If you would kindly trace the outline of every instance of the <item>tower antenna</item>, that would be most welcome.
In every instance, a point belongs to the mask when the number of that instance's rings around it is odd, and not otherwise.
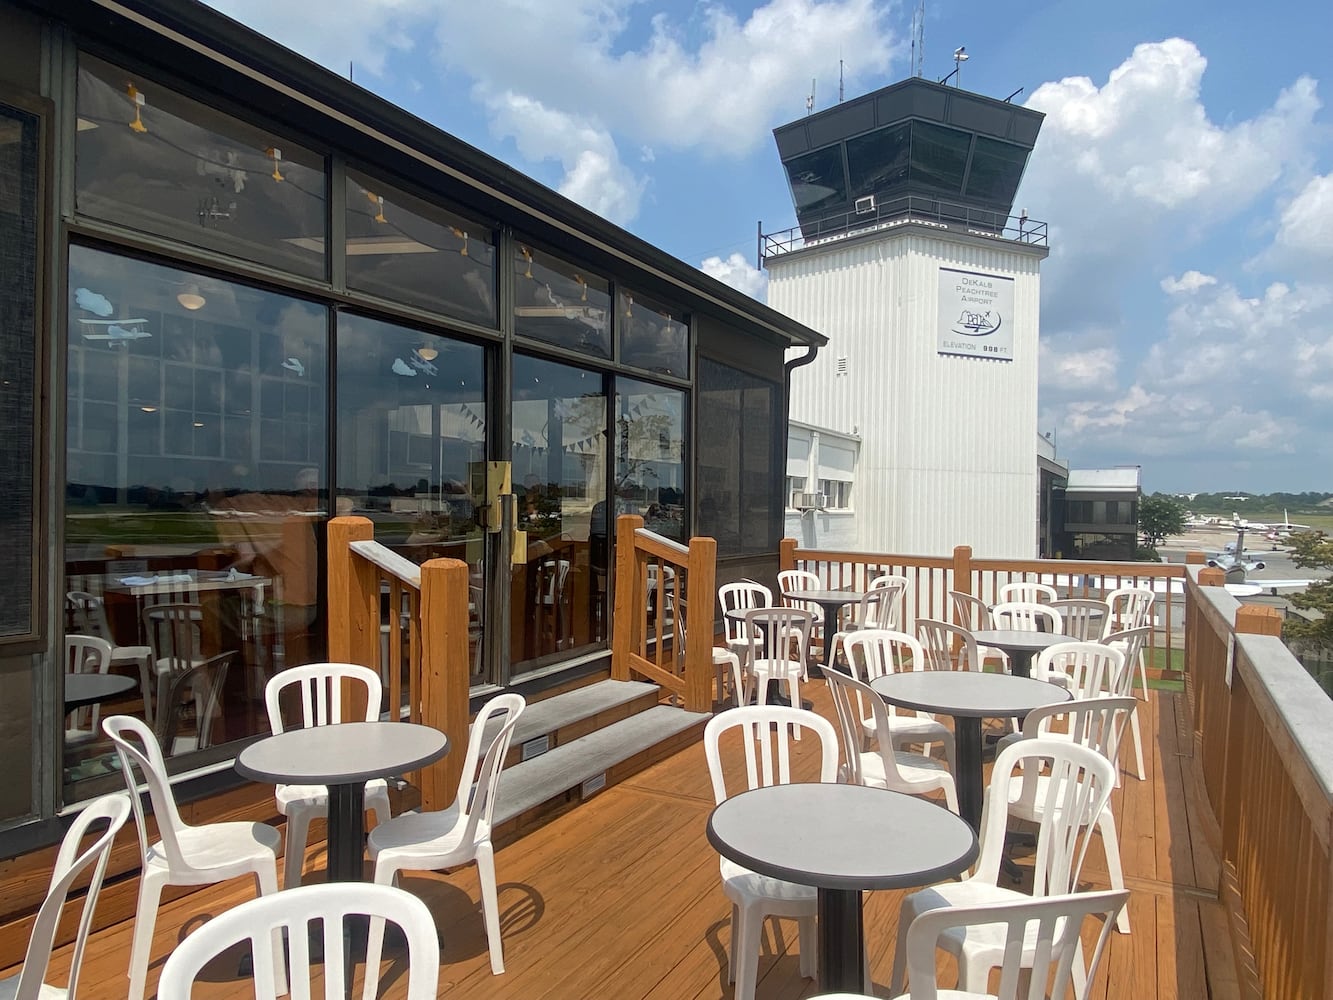
[[[844,62],[840,57],[839,94],[838,99],[839,103],[842,103],[844,99]]]
[[[911,52],[911,75],[915,77],[923,77],[924,69],[924,40],[925,0],[919,0],[913,13]]]
[[[810,92],[806,99],[807,115],[812,114],[815,102],[815,97],[816,81],[813,77]]]

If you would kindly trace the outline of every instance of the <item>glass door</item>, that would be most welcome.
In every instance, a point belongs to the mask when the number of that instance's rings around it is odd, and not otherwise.
[[[598,372],[516,354],[513,361],[512,472],[518,529],[524,533],[515,554],[511,585],[510,643],[515,675],[606,646],[609,607],[610,516],[607,507],[608,458],[607,439],[608,403],[604,376]]]
[[[363,515],[375,523],[375,539],[416,563],[439,557],[462,559],[469,567],[469,651],[473,685],[489,681],[484,669],[486,545],[477,509],[484,504],[487,422],[485,347],[347,313],[338,314],[337,453],[336,513]],[[382,629],[387,644],[389,616],[402,610],[389,607],[386,593]],[[387,648],[382,650],[382,662],[388,664]]]

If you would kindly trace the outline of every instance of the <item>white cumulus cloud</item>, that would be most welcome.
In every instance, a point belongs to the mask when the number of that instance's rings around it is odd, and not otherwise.
[[[1160,282],[1161,288],[1169,294],[1191,293],[1211,285],[1215,285],[1217,281],[1216,277],[1193,270],[1188,270],[1178,278],[1168,276]]]
[[[1276,248],[1321,258],[1333,257],[1333,174],[1314,177],[1286,207],[1282,213],[1274,243]]]
[[[736,289],[761,301],[765,301],[768,281],[766,273],[750,264],[741,253],[734,252],[724,259],[719,256],[706,257],[698,266],[703,272]]]

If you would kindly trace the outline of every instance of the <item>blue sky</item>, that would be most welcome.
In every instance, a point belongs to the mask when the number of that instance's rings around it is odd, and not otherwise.
[[[926,75],[937,79],[953,68],[953,48],[965,44],[964,88],[1000,98],[1024,87],[1015,100],[1046,112],[1047,119],[1015,206],[1051,224],[1052,254],[1043,267],[1040,424],[1054,432],[1061,455],[1079,468],[1139,463],[1147,490],[1333,490],[1333,133],[1325,93],[1332,85],[1333,4],[1318,0],[1259,5],[1220,0],[1080,2],[926,0]],[[765,276],[755,269],[755,222],[774,232],[796,221],[770,129],[802,115],[813,77],[818,108],[837,101],[840,57],[849,98],[906,77],[912,6],[861,0],[677,3],[622,0],[324,0],[315,8],[256,0],[213,0],[215,7],[346,76],[352,63],[356,82],[472,143],[696,266],[763,299]]]

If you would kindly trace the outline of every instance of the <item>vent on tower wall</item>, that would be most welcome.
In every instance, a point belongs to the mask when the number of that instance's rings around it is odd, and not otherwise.
[[[874,195],[862,197],[855,199],[855,212],[858,214],[869,214],[875,211],[876,204]]]
[[[847,356],[837,356],[835,368],[835,376],[842,376],[847,375],[849,370]]]

